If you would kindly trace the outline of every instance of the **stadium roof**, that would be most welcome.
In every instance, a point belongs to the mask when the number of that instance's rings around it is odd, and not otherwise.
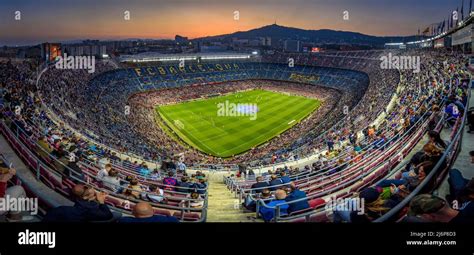
[[[143,62],[166,61],[196,60],[198,59],[205,60],[210,60],[233,59],[247,59],[251,58],[251,56],[256,54],[246,53],[232,53],[228,52],[214,53],[195,53],[173,54],[164,54],[153,52],[147,52],[133,55],[126,55],[120,56],[120,62]]]
[[[388,46],[401,45],[407,44],[405,45],[420,44],[433,41],[450,35],[460,30],[470,24],[474,22],[474,11],[472,11],[466,19],[461,21],[457,22],[455,27],[451,29],[426,39],[404,43],[387,43],[384,45]]]

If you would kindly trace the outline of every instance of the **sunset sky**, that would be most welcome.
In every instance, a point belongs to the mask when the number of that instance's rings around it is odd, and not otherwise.
[[[461,5],[461,0],[133,0],[0,0],[0,45],[22,45],[48,41],[58,41],[80,39],[173,38],[177,34],[192,38],[243,31],[271,24],[276,21],[279,25],[309,29],[330,29],[351,31],[374,35],[412,35],[417,33],[418,28],[423,29],[431,24],[448,18],[450,13]],[[21,21],[15,21],[15,11],[21,11]],[[343,13],[346,9],[349,13],[349,21],[343,20]],[[130,20],[126,21],[123,16],[126,10],[130,11]],[[465,0],[464,8],[466,15],[469,8],[469,0]],[[234,20],[234,11],[239,11],[240,20]]]

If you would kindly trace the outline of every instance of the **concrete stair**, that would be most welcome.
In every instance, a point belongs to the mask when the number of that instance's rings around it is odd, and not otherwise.
[[[221,173],[214,176],[209,177],[209,184],[208,195],[209,193],[208,207],[207,222],[254,222],[254,220],[248,218],[250,217],[254,217],[256,213],[247,213],[243,212],[239,204],[238,198],[234,198],[234,195],[228,190],[226,186],[223,182]],[[219,175],[219,177],[215,176]]]

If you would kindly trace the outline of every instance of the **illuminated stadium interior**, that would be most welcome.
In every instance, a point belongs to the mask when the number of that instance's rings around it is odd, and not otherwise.
[[[329,21],[322,11],[332,13],[338,4],[321,3],[321,11],[310,1],[294,0],[299,10],[294,16],[286,4],[274,2],[274,8],[262,10],[256,3],[234,3],[255,11],[233,13],[231,23],[218,15],[228,5],[210,0],[198,0],[215,7],[203,7],[183,1],[182,5],[206,16],[207,20],[198,15],[162,25],[163,8],[175,15],[182,6],[172,1],[160,6],[132,3],[138,13],[124,9],[124,20],[109,22],[114,17],[106,7],[102,21],[90,17],[85,27],[68,20],[54,31],[45,31],[42,24],[51,25],[51,17],[35,16],[45,12],[42,7],[30,18],[42,21],[36,26],[28,20],[29,13],[14,13],[18,23],[0,26],[0,64],[0,202],[21,199],[36,206],[36,211],[0,207],[0,222],[51,223],[91,222],[99,224],[144,223],[180,223],[197,226],[201,223],[323,223],[372,226],[376,223],[433,223],[466,224],[474,222],[474,136],[474,115],[471,74],[473,70],[474,11],[463,2],[462,9],[441,0],[432,0],[439,10],[432,13],[412,2],[386,3],[387,7],[374,2],[366,11],[345,0],[340,3],[355,9],[342,12],[338,20]],[[371,14],[389,7],[411,13],[412,8],[425,13],[415,20],[400,12],[397,17],[384,17],[381,22]],[[160,19],[145,15],[151,10],[160,10]],[[21,8],[9,0],[0,7]],[[281,19],[268,26],[269,14]],[[311,18],[318,17],[314,24],[305,21],[311,9]],[[80,5],[77,11],[84,14],[92,10]],[[58,2],[58,7],[75,14],[70,8]],[[268,232],[250,232],[255,238]],[[442,15],[451,17],[433,24]],[[35,28],[25,30],[24,23]]]

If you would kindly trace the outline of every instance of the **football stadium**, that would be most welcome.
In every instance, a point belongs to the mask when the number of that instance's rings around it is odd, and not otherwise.
[[[231,28],[232,33],[216,36],[208,34],[191,39],[177,35],[172,39],[89,39],[81,35],[81,42],[53,38],[22,46],[6,46],[14,40],[6,36],[0,53],[0,222],[43,223],[91,223],[103,226],[126,223],[178,223],[197,227],[201,223],[327,223],[331,226],[380,223],[413,224],[434,223],[469,224],[474,222],[474,115],[471,74],[474,63],[472,59],[474,9],[465,1],[460,5],[438,1],[444,8],[438,11],[450,17],[439,22],[428,18],[410,28],[412,36],[375,36],[332,30],[331,35],[325,30],[298,29],[275,24],[247,31]],[[398,28],[386,26],[387,34],[395,34]]]
[[[182,103],[178,105],[158,106],[158,111],[162,120],[184,141],[207,154],[223,158],[230,157],[248,150],[267,141],[283,132],[299,122],[309,114],[318,108],[320,102],[314,99],[310,99],[299,96],[291,96],[263,90],[253,90],[231,94],[212,99]],[[255,124],[251,122],[257,120],[257,113],[260,121]],[[256,106],[261,100],[260,108]],[[216,104],[219,108],[216,113]],[[225,116],[229,118],[216,118]]]

